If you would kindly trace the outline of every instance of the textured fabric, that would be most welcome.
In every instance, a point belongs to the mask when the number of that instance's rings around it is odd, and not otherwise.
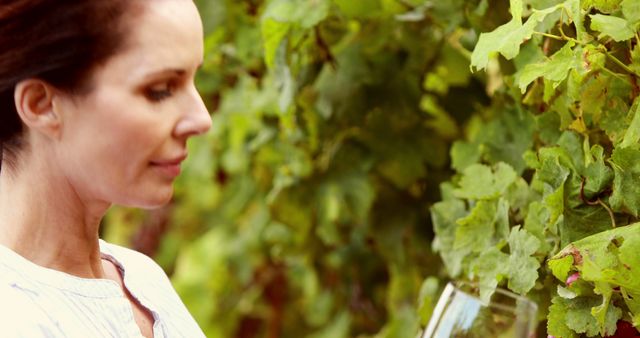
[[[4,246],[0,246],[0,337],[7,338],[21,337],[28,338],[62,338],[143,337],[134,319],[131,304],[116,281],[104,279],[85,279],[36,265]],[[154,338],[168,338],[179,337],[198,338],[204,335],[174,290],[164,271],[150,258],[138,252],[101,241],[100,245],[103,259],[107,259],[114,263],[121,271],[125,287],[143,306],[151,311],[154,319]]]

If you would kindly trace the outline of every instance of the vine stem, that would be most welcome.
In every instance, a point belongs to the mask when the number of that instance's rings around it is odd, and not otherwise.
[[[592,206],[599,205],[603,207],[608,213],[611,221],[612,228],[616,228],[616,225],[615,216],[611,208],[598,197],[596,201],[595,202],[587,200],[584,194],[584,188],[586,183],[586,179],[587,178],[583,177],[582,178],[580,189],[580,197],[583,202],[584,203]]]
[[[630,68],[617,58],[611,54],[605,49],[607,48],[602,48],[603,51],[608,58],[619,66],[627,72],[635,76],[639,76],[640,74],[638,74]]]
[[[616,228],[616,223],[614,214],[610,207],[599,198],[597,199],[597,203],[601,205],[602,207],[606,209],[609,215],[611,220],[612,228]]]
[[[535,31],[532,33],[535,34],[551,38],[556,40],[563,41],[570,41],[580,45],[584,45],[586,44],[574,38],[569,37],[565,35],[562,36],[553,34]]]
[[[557,35],[541,32],[534,31],[533,34],[539,35],[551,38],[557,40],[567,40],[562,37]]]
[[[640,75],[631,69],[625,64],[613,55],[609,53],[609,52],[604,46],[600,46],[600,48],[610,60],[630,74],[634,76],[640,76]],[[535,34],[561,41],[570,41],[580,45],[587,45],[577,39],[566,36],[562,31],[562,36],[541,32],[534,31],[533,34]]]

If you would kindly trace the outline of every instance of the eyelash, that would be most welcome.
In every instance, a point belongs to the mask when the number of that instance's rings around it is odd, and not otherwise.
[[[172,96],[174,92],[175,85],[171,83],[167,83],[162,86],[163,89],[153,89],[159,87],[159,85],[155,85],[148,88],[145,92],[146,98],[153,102],[159,102],[164,100]]]

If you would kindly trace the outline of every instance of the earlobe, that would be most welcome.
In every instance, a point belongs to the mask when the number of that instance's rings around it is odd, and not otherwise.
[[[24,124],[30,129],[39,131],[41,133],[50,137],[57,137],[60,129],[61,120],[59,115],[54,108],[55,88],[44,81],[37,79],[26,79],[18,83],[15,88],[14,97],[17,112]]]

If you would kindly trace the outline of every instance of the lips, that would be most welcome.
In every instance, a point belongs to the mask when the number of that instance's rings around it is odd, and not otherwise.
[[[181,163],[186,159],[187,155],[186,154],[164,160],[150,161],[151,166],[159,171],[164,175],[173,178],[177,177],[181,171]]]

